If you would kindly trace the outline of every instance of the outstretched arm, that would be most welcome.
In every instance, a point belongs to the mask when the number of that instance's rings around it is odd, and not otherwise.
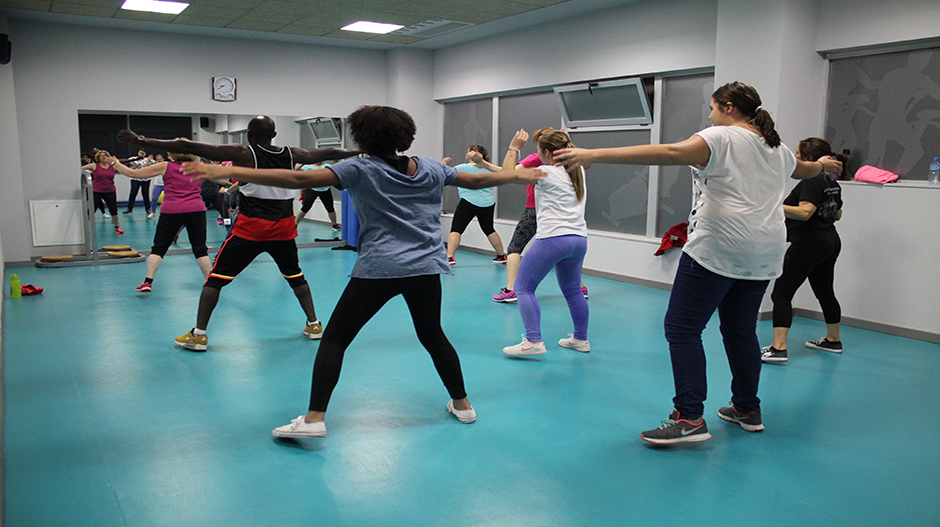
[[[138,179],[144,179],[165,174],[166,168],[168,164],[167,162],[162,162],[139,169],[133,169],[124,165],[118,160],[114,165],[116,171],[128,177]]]
[[[802,161],[798,160],[797,165],[791,177],[799,179],[804,179],[814,177],[822,172],[837,173],[841,173],[843,164],[838,159],[828,156],[824,156],[816,161]]]
[[[256,169],[234,166],[211,165],[202,163],[188,162],[183,164],[182,174],[197,176],[193,179],[207,179],[218,180],[230,178],[235,178],[240,183],[251,183],[293,189],[299,189],[331,186],[339,184],[340,180],[333,171],[327,168],[304,171],[298,171],[286,169]]]
[[[254,166],[254,160],[249,148],[243,145],[217,145],[181,139],[168,140],[148,138],[126,129],[118,132],[117,139],[128,143],[157,148],[170,152],[191,154],[217,161],[231,160],[235,164],[241,166]]]
[[[471,189],[476,189],[492,187],[510,183],[523,184],[535,184],[545,176],[544,172],[536,169],[514,169],[495,172],[474,173],[458,172],[458,176],[453,185],[459,187]]]
[[[335,148],[307,149],[295,148],[291,147],[291,152],[296,162],[304,164],[316,164],[324,161],[337,160],[343,159],[355,156],[361,153],[359,150],[351,150]]]
[[[504,157],[502,168],[504,170],[510,170],[517,168],[517,164],[521,161],[520,153],[519,149],[527,143],[529,135],[524,129],[521,129],[516,132]]]
[[[569,169],[580,166],[589,167],[594,163],[628,164],[641,165],[691,165],[702,166],[707,165],[710,158],[710,150],[705,140],[697,135],[681,142],[670,144],[646,145],[612,148],[590,149],[577,148],[561,149],[554,152],[554,160],[565,164]]]

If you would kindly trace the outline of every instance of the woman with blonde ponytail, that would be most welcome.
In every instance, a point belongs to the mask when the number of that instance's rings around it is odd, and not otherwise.
[[[581,290],[581,271],[587,247],[587,231],[584,213],[586,194],[583,171],[579,166],[568,170],[553,161],[554,151],[573,147],[567,134],[562,131],[550,131],[540,135],[537,141],[538,155],[543,165],[537,168],[546,176],[535,185],[537,228],[534,240],[520,265],[515,284],[515,291],[525,330],[522,343],[504,348],[504,353],[515,356],[543,354],[547,352],[540,330],[540,309],[535,294],[536,288],[549,272],[554,268],[559,286],[567,302],[574,326],[573,333],[558,342],[560,346],[583,352],[591,351],[587,336],[589,308]]]
[[[597,162],[648,165],[694,165],[695,204],[690,214],[688,239],[680,259],[665,319],[665,335],[669,345],[675,385],[674,409],[660,427],[640,434],[643,440],[658,444],[704,441],[711,438],[703,417],[707,387],[704,349],[701,334],[712,315],[718,309],[725,349],[733,375],[731,406],[719,408],[718,416],[751,432],[763,431],[758,390],[762,355],[756,332],[757,313],[770,280],[781,275],[786,239],[782,203],[787,177],[810,178],[822,172],[839,172],[843,164],[835,159],[799,160],[780,140],[773,121],[754,88],[738,81],[721,86],[712,94],[709,118],[714,125],[679,143],[589,150],[581,149],[557,150],[554,159],[572,168]]]

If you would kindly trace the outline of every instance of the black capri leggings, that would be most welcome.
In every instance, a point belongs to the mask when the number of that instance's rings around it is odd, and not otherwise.
[[[95,210],[105,211],[105,204],[109,212],[113,216],[117,215],[116,191],[110,192],[93,192],[93,201],[95,205]]]
[[[308,188],[303,191],[303,197],[301,209],[304,213],[309,212],[318,197],[323,204],[328,213],[334,212],[334,203],[331,188],[324,191],[318,191]]]
[[[487,237],[494,232],[493,219],[495,208],[495,204],[487,207],[479,207],[472,204],[464,199],[460,199],[455,211],[452,223],[451,232],[463,233],[473,218],[477,216],[481,229]]]
[[[773,302],[773,327],[791,327],[793,315],[792,300],[796,292],[807,278],[815,295],[818,300],[827,324],[836,324],[841,322],[841,307],[834,293],[834,267],[841,250],[841,239],[837,236],[820,239],[793,241],[788,249],[785,256],[782,274],[775,282],[771,297]]]
[[[399,295],[403,295],[410,312],[418,338],[430,355],[437,371],[452,400],[465,398],[466,394],[458,355],[444,334],[440,324],[441,310],[441,284],[439,275],[425,275],[416,277],[381,279],[351,278],[336,306],[325,329],[314,364],[309,411],[326,412],[332,392],[338,381],[345,352],[347,348],[362,328],[389,300]]]
[[[204,211],[184,213],[161,213],[159,217],[151,253],[161,257],[165,255],[181,227],[185,225],[194,256],[198,258],[209,255],[206,244],[207,227],[206,222],[206,215]]]

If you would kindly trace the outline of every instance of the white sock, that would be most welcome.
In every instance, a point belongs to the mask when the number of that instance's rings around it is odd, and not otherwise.
[[[192,331],[192,332],[194,336],[198,336],[205,335],[206,333],[206,331],[201,329],[195,328]]]
[[[320,321],[316,320],[312,322],[308,320],[306,323],[307,326],[311,326],[315,324],[319,324],[319,322]]]

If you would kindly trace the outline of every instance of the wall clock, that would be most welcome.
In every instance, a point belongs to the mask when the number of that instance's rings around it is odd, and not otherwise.
[[[212,84],[212,96],[213,100],[227,102],[234,101],[236,98],[236,79],[232,77],[219,76],[221,77],[213,77]]]

